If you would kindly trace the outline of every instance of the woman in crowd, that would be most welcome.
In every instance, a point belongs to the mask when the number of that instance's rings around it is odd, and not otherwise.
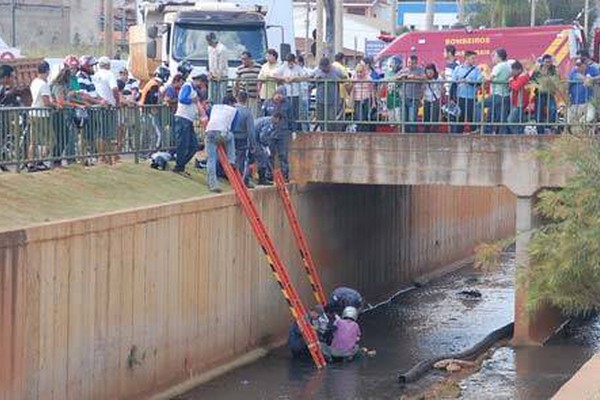
[[[375,105],[374,85],[370,76],[367,66],[363,63],[359,63],[356,67],[350,94],[353,100],[354,110],[354,119],[357,125],[357,131],[362,132],[368,132],[373,130],[371,125],[362,122],[368,122],[370,119],[371,110]]]
[[[434,63],[426,64],[425,71],[426,79],[424,87],[424,114],[425,132],[430,133],[434,133],[439,131],[439,127],[437,123],[440,121],[440,115],[442,91],[442,82],[436,67]]]
[[[51,83],[51,93],[55,100],[55,103],[58,109],[53,115],[53,125],[56,136],[56,140],[52,156],[56,158],[54,164],[59,167],[61,163],[60,157],[64,156],[67,157],[67,162],[70,162],[69,157],[75,156],[75,135],[73,122],[74,114],[72,107],[74,91],[71,88],[71,81],[72,73],[69,68],[63,68]]]

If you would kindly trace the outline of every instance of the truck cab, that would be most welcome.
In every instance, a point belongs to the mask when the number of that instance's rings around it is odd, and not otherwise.
[[[287,32],[285,26],[275,25],[268,25],[269,14],[276,10],[270,10],[263,4],[245,4],[225,2],[185,2],[171,1],[146,4],[142,6],[138,24],[130,29],[131,69],[135,77],[142,80],[149,80],[154,70],[162,63],[168,65],[173,75],[176,71],[178,64],[185,60],[191,62],[196,69],[206,72],[208,65],[208,46],[205,37],[213,31],[227,50],[229,63],[229,77],[235,77],[235,69],[240,65],[239,57],[243,51],[249,51],[259,63],[263,63],[266,51],[269,47],[288,52],[293,48],[285,42]],[[278,31],[274,36],[272,30]]]

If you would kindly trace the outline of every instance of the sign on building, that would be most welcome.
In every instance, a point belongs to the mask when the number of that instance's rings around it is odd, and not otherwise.
[[[365,57],[374,57],[382,50],[386,47],[387,43],[383,41],[376,39],[377,40],[372,40],[366,39],[365,42]]]

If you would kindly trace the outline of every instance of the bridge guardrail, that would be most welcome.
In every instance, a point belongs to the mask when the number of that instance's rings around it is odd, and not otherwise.
[[[209,102],[219,101],[226,93],[237,95],[246,88],[256,88],[249,94],[248,105],[256,117],[272,114],[276,110],[284,111],[289,130],[297,132],[308,131],[434,133],[508,134],[595,133],[597,126],[596,117],[600,102],[600,85],[588,77],[571,82],[554,79],[529,81],[515,89],[498,82],[472,82],[460,81],[391,79],[378,81],[366,80],[325,80],[303,77],[295,79],[249,80],[230,80],[219,83],[222,93],[211,89]],[[164,105],[122,107],[0,108],[0,168],[25,169],[40,163],[60,163],[78,161],[91,165],[99,160],[110,162],[122,155],[132,155],[137,162],[141,155],[147,155],[158,149],[171,150],[175,147],[172,110]],[[287,101],[282,105],[275,94],[281,86],[285,88]],[[503,85],[503,91],[492,85]],[[197,133],[203,132],[198,122]]]

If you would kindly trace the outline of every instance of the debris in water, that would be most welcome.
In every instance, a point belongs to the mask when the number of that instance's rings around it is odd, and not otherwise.
[[[369,348],[364,347],[361,349],[363,353],[364,354],[368,357],[373,357],[377,355],[376,350],[372,349],[372,350],[367,349]]]
[[[471,299],[480,299],[482,296],[481,292],[480,292],[477,290],[463,290],[458,293],[460,296]]]
[[[476,362],[468,361],[457,359],[447,359],[436,362],[433,367],[436,369],[445,369],[451,372],[448,368],[452,365],[458,366],[460,368],[470,368],[477,367],[477,363]]]

